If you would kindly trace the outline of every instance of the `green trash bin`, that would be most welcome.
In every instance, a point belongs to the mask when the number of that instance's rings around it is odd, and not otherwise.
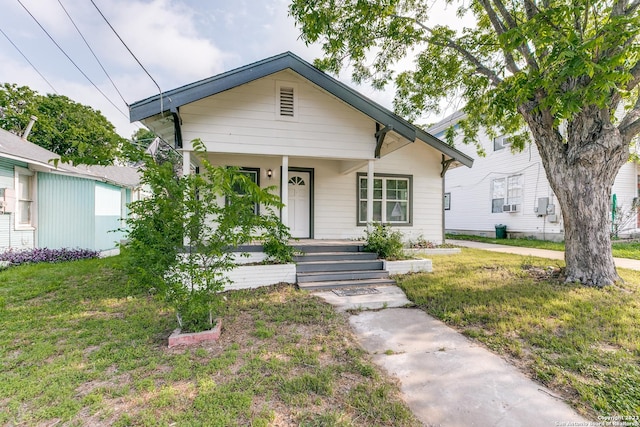
[[[496,225],[495,226],[495,231],[496,239],[506,239],[507,237],[506,232],[507,226],[502,224],[498,224]]]

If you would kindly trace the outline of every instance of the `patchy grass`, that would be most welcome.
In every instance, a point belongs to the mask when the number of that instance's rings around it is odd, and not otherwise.
[[[521,247],[526,247],[561,251],[565,250],[564,242],[556,242],[526,238],[498,239],[472,235],[447,234],[446,238],[451,239],[472,241]],[[640,260],[640,242],[635,240],[612,240],[612,252],[614,257],[633,259]]]
[[[420,425],[399,397],[397,385],[383,374],[357,345],[344,315],[336,313],[331,306],[290,286],[279,286],[250,291],[228,292],[223,320],[223,332],[220,341],[189,348],[166,349],[167,338],[174,326],[173,316],[164,305],[143,291],[130,287],[121,267],[121,259],[117,257],[52,265],[29,265],[11,268],[0,273],[0,425],[129,425],[296,426],[367,426],[371,425],[410,426]]]
[[[640,272],[620,270],[624,283],[603,290],[563,283],[552,277],[562,262],[465,248],[459,256],[432,256],[434,273],[410,275],[399,278],[399,283],[409,298],[425,311],[508,358],[533,377],[564,397],[581,412],[589,416],[637,416],[640,412]],[[547,276],[531,272],[551,272]]]

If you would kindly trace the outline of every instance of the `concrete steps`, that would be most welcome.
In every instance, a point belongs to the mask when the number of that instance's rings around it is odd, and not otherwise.
[[[296,257],[297,282],[300,289],[311,290],[326,290],[344,288],[381,286],[395,284],[394,280],[390,279],[387,271],[383,270],[383,262],[377,259],[376,253],[363,252],[361,244],[354,243],[345,245],[295,245],[296,249],[303,254]]]

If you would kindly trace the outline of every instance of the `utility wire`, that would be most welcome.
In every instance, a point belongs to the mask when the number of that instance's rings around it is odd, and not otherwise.
[[[128,115],[123,112],[84,72],[71,58],[66,52],[55,40],[40,23],[30,11],[24,5],[21,0],[17,0],[18,2],[32,18],[45,33],[49,38],[76,68],[94,87],[104,98],[126,118],[129,119]]]
[[[38,69],[27,57],[18,47],[1,28],[0,30],[0,34],[1,32],[4,36],[13,46],[22,56],[27,62],[38,74],[51,88],[55,93],[59,95],[58,91],[54,88],[54,87],[44,76]]]
[[[118,38],[131,55],[157,87],[159,92],[160,102],[160,113],[164,112],[163,111],[163,104],[162,91],[159,85],[139,60],[120,36],[93,0],[90,0],[96,9],[100,14],[107,24]]]
[[[101,62],[94,51],[91,47],[86,39],[61,1],[62,0],[58,0],[58,2],[73,25],[82,39],[89,50],[107,77],[118,94],[125,105],[129,106],[129,105],[124,98],[122,94],[119,90]]]

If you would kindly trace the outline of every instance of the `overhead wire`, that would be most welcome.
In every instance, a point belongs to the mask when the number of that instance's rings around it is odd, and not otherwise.
[[[53,91],[54,92],[59,95],[59,93],[55,88],[44,76],[38,69],[28,58],[21,50],[1,28],[0,31],[9,42],[22,56],[27,62],[36,72],[49,86]]]
[[[127,102],[111,77],[101,62],[83,34],[63,4],[61,0],[58,0],[58,2],[80,36],[98,64],[107,77],[125,105],[130,106]]]
[[[94,87],[108,102],[126,118],[129,119],[129,116],[125,113],[103,92],[87,75],[55,40],[36,18],[22,2],[21,0],[17,0],[18,2],[23,8],[32,18],[43,31],[56,46],[67,58],[76,68]]]
[[[162,91],[159,85],[149,72],[143,65],[121,37],[100,9],[93,0],[90,0],[93,5],[113,32],[131,55],[156,86],[159,92],[160,108],[160,113],[163,113],[163,102]]]

